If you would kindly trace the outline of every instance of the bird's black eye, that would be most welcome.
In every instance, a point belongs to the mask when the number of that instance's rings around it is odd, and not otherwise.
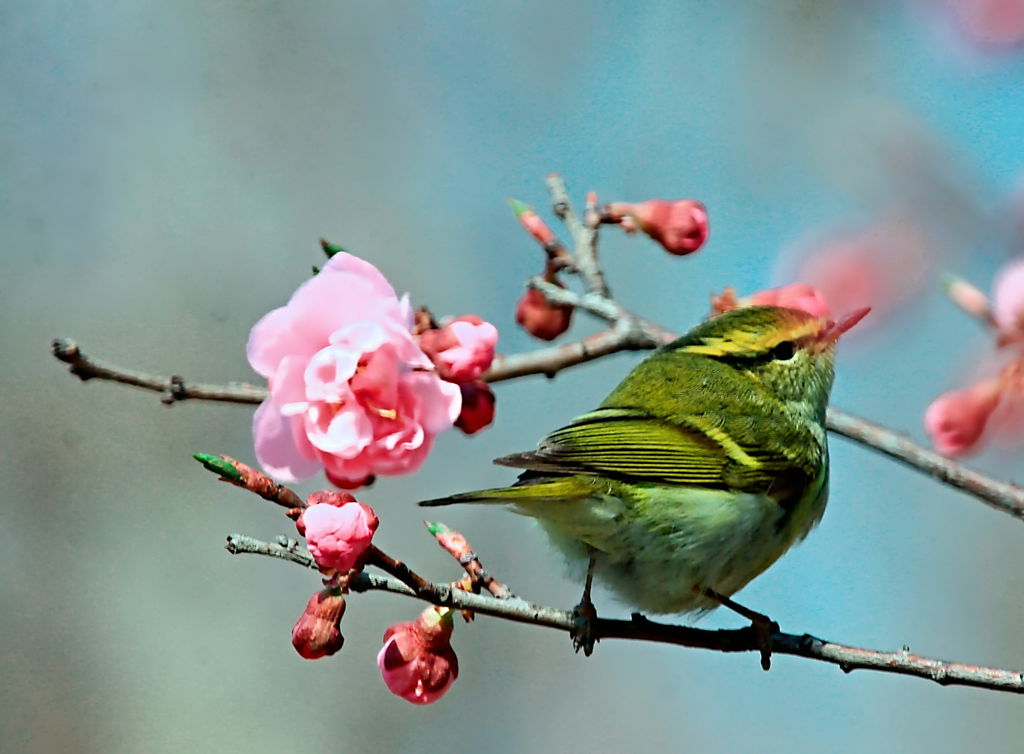
[[[794,357],[796,351],[794,343],[791,341],[783,341],[774,346],[771,352],[771,357],[776,360],[786,361]]]

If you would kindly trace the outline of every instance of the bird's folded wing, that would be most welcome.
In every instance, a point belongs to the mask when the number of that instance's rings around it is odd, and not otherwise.
[[[760,448],[744,447],[706,417],[687,417],[683,423],[671,423],[652,417],[637,409],[605,408],[583,415],[567,426],[553,432],[541,442],[538,450],[506,456],[495,460],[498,464],[542,472],[597,474],[632,480],[732,489],[754,492],[768,492],[783,479],[813,475],[811,469],[803,469],[787,456]]]

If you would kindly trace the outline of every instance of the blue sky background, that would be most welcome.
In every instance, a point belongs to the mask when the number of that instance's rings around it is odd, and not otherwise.
[[[252,459],[248,407],[160,404],[152,394],[71,380],[46,353],[50,338],[70,334],[88,351],[126,365],[210,381],[253,378],[243,355],[248,329],[268,309],[282,304],[318,259],[317,237],[334,239],[379,265],[396,286],[439,313],[475,312],[497,324],[505,352],[535,346],[511,321],[523,279],[539,269],[539,253],[506,208],[510,195],[545,208],[544,174],[560,171],[577,199],[594,187],[603,200],[693,196],[708,204],[713,235],[699,255],[672,259],[644,240],[606,231],[601,249],[614,290],[627,306],[678,330],[704,316],[709,294],[731,284],[746,293],[777,282],[778,257],[808,235],[867,221],[896,208],[928,232],[927,284],[908,307],[840,354],[835,403],[923,439],[919,418],[933,395],[960,382],[988,348],[978,328],[942,299],[936,282],[943,271],[959,272],[985,287],[1002,260],[1020,250],[1005,208],[1024,168],[1022,57],[973,49],[923,2],[536,3],[15,2],[0,9],[0,350],[3,354],[0,578],[0,728],[11,751],[434,751],[447,745],[469,751],[909,751],[1012,750],[1024,731],[1017,698],[780,657],[766,674],[754,658],[610,641],[585,660],[559,634],[482,618],[454,634],[463,674],[441,704],[416,709],[386,692],[373,662],[385,627],[416,615],[417,604],[383,596],[353,596],[344,622],[345,651],[312,664],[294,655],[288,633],[318,579],[288,564],[227,556],[223,536],[237,530],[268,538],[289,529],[276,508],[212,481],[188,456],[201,450]],[[1003,667],[1024,667],[1021,523],[838,438],[833,441],[832,503],[819,529],[739,596],[792,632]],[[496,426],[475,438],[446,435],[420,474],[381,481],[363,496],[381,515],[380,545],[435,579],[455,579],[458,570],[422,530],[412,501],[511,479],[490,458],[529,447],[552,426],[594,406],[641,355],[618,355],[547,380],[535,377],[500,386]],[[580,594],[531,523],[499,510],[451,509],[443,519],[466,534],[491,570],[529,599],[568,608]],[[1020,456],[1003,450],[973,463],[1002,477],[1012,477]],[[731,615],[712,614],[701,626],[740,626]],[[629,614],[598,592],[603,615]],[[596,327],[579,317],[576,334]]]

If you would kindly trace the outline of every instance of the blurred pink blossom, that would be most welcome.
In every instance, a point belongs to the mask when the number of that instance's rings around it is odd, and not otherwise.
[[[340,592],[330,589],[324,589],[312,595],[308,601],[303,613],[292,629],[292,643],[299,655],[306,659],[317,659],[334,654],[343,647],[344,640],[340,630],[340,622],[346,607],[345,599]]]
[[[945,0],[962,30],[970,37],[981,44],[996,47],[1008,47],[1017,45],[1024,41],[1024,0]]]
[[[462,315],[438,329],[425,330],[419,337],[419,345],[435,364],[440,376],[444,379],[460,383],[475,380],[489,368],[494,358],[498,332],[494,326],[475,315]]]
[[[827,317],[831,316],[829,305],[822,293],[807,283],[796,282],[778,288],[762,290],[738,300],[741,306],[770,305],[802,310],[818,317]]]
[[[950,391],[936,398],[927,409],[924,416],[924,426],[937,451],[947,456],[959,456],[975,449],[985,430],[987,424],[999,402],[1001,389],[1000,382],[994,379],[980,382],[967,388]]]
[[[994,318],[1004,337],[1009,340],[1024,338],[1024,256],[1010,261],[1000,270],[995,279],[992,308]]]
[[[379,521],[373,510],[368,506],[354,501],[338,506],[328,503],[319,503],[306,508],[296,522],[298,530],[307,539],[307,547],[319,567],[324,570],[333,570],[343,573],[360,566],[370,546]]]
[[[445,694],[458,675],[458,660],[450,644],[453,625],[453,611],[449,608],[432,607],[427,608],[415,621],[396,624],[384,633],[384,645],[376,658],[384,681],[392,693],[416,704],[430,704]]]
[[[369,483],[375,475],[408,473],[422,465],[437,434],[450,428],[460,413],[461,395],[457,385],[438,378],[431,361],[411,336],[412,317],[407,299],[399,300],[391,286],[373,265],[347,253],[336,253],[318,274],[300,286],[287,304],[266,314],[251,330],[247,351],[251,366],[268,380],[270,395],[255,413],[253,427],[256,453],[261,465],[272,475],[286,481],[305,479],[323,467],[330,482],[340,487],[353,488]]]
[[[781,257],[778,278],[799,280],[813,287],[827,302],[832,312],[846,312],[865,307],[873,309],[872,324],[884,322],[884,316],[924,287],[928,268],[927,244],[919,227],[907,219],[895,217],[850,230],[807,238]]]

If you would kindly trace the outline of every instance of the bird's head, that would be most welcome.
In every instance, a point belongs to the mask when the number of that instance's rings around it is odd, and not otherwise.
[[[708,357],[747,374],[775,396],[788,404],[802,404],[813,413],[823,415],[833,378],[834,349],[838,339],[868,313],[869,309],[860,309],[836,321],[815,316],[800,310],[770,306],[756,306],[733,310],[708,320],[667,346],[666,350]]]

